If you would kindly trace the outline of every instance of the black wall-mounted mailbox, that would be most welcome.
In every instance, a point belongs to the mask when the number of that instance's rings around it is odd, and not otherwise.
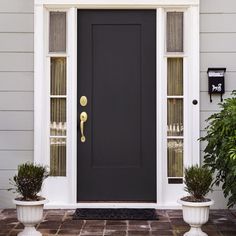
[[[225,92],[225,77],[226,68],[208,68],[208,72],[207,70],[208,76],[208,89],[210,96],[210,102],[212,102],[212,94],[220,94],[221,98],[221,103],[223,100],[222,96]]]

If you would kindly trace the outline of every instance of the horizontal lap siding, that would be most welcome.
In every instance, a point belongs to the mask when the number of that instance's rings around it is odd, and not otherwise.
[[[222,96],[225,98],[230,97],[232,90],[236,89],[236,12],[236,0],[230,0],[225,1],[219,0],[201,0],[200,3],[200,100],[200,111],[201,109],[200,117],[201,123],[200,127],[201,131],[201,136],[203,136],[207,133],[203,130],[207,125],[206,119],[212,114],[219,111],[220,96],[213,96],[213,101],[211,104],[208,92],[208,86],[207,69],[210,67],[226,67],[225,84],[226,93]],[[226,202],[220,189],[221,188],[214,188],[217,190],[213,192],[212,196],[215,201],[215,208],[226,208]],[[206,146],[206,142],[201,142],[201,153],[202,161],[204,155],[203,151]]]
[[[0,111],[1,122],[0,123],[0,130],[5,131],[15,131],[13,130],[22,131],[29,131],[29,130],[33,131],[33,111]]]
[[[0,13],[33,13],[34,7],[34,1],[32,0],[1,0],[0,3]]]
[[[31,33],[0,33],[0,52],[31,52],[32,54],[33,50],[33,34]]]
[[[0,208],[12,207],[11,199],[13,198],[13,194],[5,190],[9,187],[9,180],[16,172],[17,166],[21,163],[33,160],[33,83],[33,48],[34,26],[33,18],[34,0],[1,0],[0,3],[0,200]]]
[[[21,33],[33,33],[33,14],[13,13],[9,13],[3,14],[5,13],[0,13],[0,32],[5,33],[16,33],[14,32]],[[1,0],[0,3],[1,5]]]
[[[12,194],[4,190],[8,187],[8,178],[12,176],[15,172],[18,164],[27,161],[33,160],[33,30],[33,0],[1,0],[0,3],[0,180],[0,207],[8,207],[12,206],[11,202]],[[223,97],[229,97],[232,90],[236,88],[236,0],[230,0],[224,1],[220,0],[201,0],[200,21],[200,52],[200,75],[201,91],[200,95],[201,113],[201,135],[204,135],[205,119],[211,114],[219,110],[218,104],[219,96],[213,98],[213,103],[209,103],[209,96],[207,92],[207,77],[206,72],[208,67],[227,67],[226,80],[226,93]],[[215,198],[219,197],[222,206],[223,199],[219,190],[219,194],[215,191]],[[201,144],[201,150],[203,150],[205,144]]]
[[[5,72],[0,72],[0,91],[28,91],[33,92],[33,83],[34,85],[33,76],[33,72],[28,72],[10,71],[12,72],[9,71]]]
[[[19,52],[0,52],[0,71],[5,72],[12,72],[16,71],[25,72],[32,72],[33,70],[33,53],[28,53],[17,51]]]
[[[235,0],[225,0],[227,1],[221,0],[201,0],[200,3],[200,9],[201,13],[208,13],[206,14],[213,13],[222,13],[227,14],[227,13],[231,14],[232,13],[236,13],[236,5]]]

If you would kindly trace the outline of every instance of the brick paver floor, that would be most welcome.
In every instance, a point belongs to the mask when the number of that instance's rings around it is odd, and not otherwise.
[[[132,221],[124,220],[120,221],[104,220],[72,220],[73,210],[45,210],[43,221],[36,227],[44,236],[61,235],[96,236],[148,236],[154,235],[163,236],[180,236],[189,230],[189,226],[182,220],[182,212],[179,210],[157,210],[160,219],[157,221]],[[230,210],[212,210],[210,213],[210,218],[208,223],[202,229],[210,236],[236,236],[236,210],[228,211]],[[17,222],[15,210],[6,209],[6,210],[0,210],[0,236],[11,236],[16,235],[22,230],[23,226]]]

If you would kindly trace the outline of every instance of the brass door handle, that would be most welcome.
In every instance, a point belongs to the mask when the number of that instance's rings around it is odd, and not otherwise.
[[[86,140],[84,133],[84,123],[87,121],[88,117],[87,113],[86,112],[82,112],[80,115],[80,124],[81,138],[81,142],[83,142],[83,144]]]

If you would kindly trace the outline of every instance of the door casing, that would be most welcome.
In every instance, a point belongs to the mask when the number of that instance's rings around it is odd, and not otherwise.
[[[183,191],[177,186],[168,186],[167,184],[165,160],[158,157],[165,156],[166,152],[165,130],[163,124],[165,121],[165,94],[164,94],[166,82],[158,78],[166,78],[166,60],[164,48],[165,29],[165,10],[185,10],[185,15],[187,20],[185,26],[187,30],[185,37],[187,41],[186,60],[185,65],[189,68],[184,72],[186,77],[191,77],[191,83],[186,83],[185,87],[190,89],[186,95],[187,105],[185,111],[185,116],[188,120],[185,135],[185,139],[190,141],[185,149],[185,165],[199,163],[199,144],[197,140],[199,136],[199,105],[192,107],[191,103],[193,99],[199,100],[199,0],[170,0],[164,1],[160,0],[154,1],[137,1],[136,5],[132,2],[128,0],[125,4],[118,0],[107,3],[92,3],[89,1],[85,1],[81,4],[74,0],[35,0],[35,16],[34,53],[34,73],[35,73],[34,86],[34,161],[40,163],[45,164],[49,164],[49,141],[48,143],[49,128],[48,124],[49,114],[48,99],[46,99],[49,91],[48,87],[49,75],[49,61],[47,55],[48,33],[48,11],[53,10],[58,10],[67,11],[68,15],[67,20],[67,36],[68,71],[67,77],[71,79],[68,85],[68,110],[67,114],[69,126],[68,129],[68,146],[67,156],[72,157],[67,159],[67,171],[68,175],[65,177],[50,177],[46,182],[43,189],[43,194],[50,199],[49,208],[62,207],[120,207],[124,206],[135,207],[157,207],[155,208],[177,207],[176,200]],[[156,9],[157,15],[157,52],[156,56],[157,60],[157,166],[157,203],[152,204],[142,203],[138,204],[116,203],[96,203],[92,204],[80,203],[76,203],[76,131],[75,133],[77,120],[76,103],[77,94],[76,87],[77,74],[76,71],[77,45],[76,34],[77,8],[104,9]],[[63,188],[65,190],[63,195],[60,190]],[[158,109],[158,103],[162,105]]]

